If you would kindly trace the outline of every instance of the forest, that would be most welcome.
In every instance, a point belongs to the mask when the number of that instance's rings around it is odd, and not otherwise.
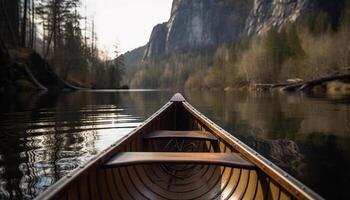
[[[248,37],[244,35],[239,42],[226,43],[216,48],[209,49],[205,51],[168,55],[161,59],[147,59],[136,65],[127,68],[126,79],[132,87],[161,88],[177,88],[222,90],[243,89],[258,84],[264,84],[283,83],[289,81],[297,81],[313,79],[344,71],[349,72],[350,66],[350,1],[345,1],[342,6],[338,6],[339,1],[326,1],[320,0],[321,9],[309,13],[294,22],[290,22],[279,28],[273,27],[264,33]]]
[[[350,0],[342,0],[342,7],[337,4],[340,0],[334,1],[316,0],[321,2],[320,9],[313,11],[293,22],[286,23],[283,27],[273,27],[261,34],[249,36],[243,34],[238,42],[228,42],[215,47],[182,53],[171,54],[155,59],[144,59],[138,64],[124,66],[124,56],[119,53],[117,44],[112,59],[107,53],[98,48],[98,40],[93,17],[83,15],[84,6],[82,0],[1,0],[0,7],[0,72],[1,90],[56,87],[63,88],[85,88],[100,89],[109,88],[113,89],[122,87],[123,82],[133,88],[199,89],[227,90],[249,88],[253,85],[284,83],[290,80],[294,81],[309,80],[344,71],[349,71],[350,61]],[[141,47],[137,56],[141,58],[145,47]]]
[[[124,64],[123,63],[123,57],[119,52],[116,44],[115,55],[111,58],[97,47],[98,39],[95,29],[93,16],[82,16],[83,4],[80,0],[0,0],[0,50],[1,78],[1,90],[11,89],[36,88],[38,84],[46,87],[49,81],[48,74],[54,75],[55,79],[59,80],[67,85],[72,85],[82,88],[116,88],[120,87]],[[27,67],[33,76],[32,78],[27,78],[26,73],[23,72],[23,66]],[[34,76],[37,80],[36,81],[32,79]]]

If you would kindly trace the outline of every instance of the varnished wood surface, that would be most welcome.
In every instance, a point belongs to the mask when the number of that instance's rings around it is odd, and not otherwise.
[[[217,139],[214,135],[206,131],[178,131],[162,130],[158,130],[145,135],[144,138],[145,139],[192,139],[201,140],[216,141]]]
[[[252,169],[256,166],[243,158],[240,154],[234,153],[197,153],[175,152],[122,152],[111,158],[103,167],[110,168],[120,167],[132,165],[153,164],[171,163],[184,164],[197,164],[216,165],[246,169]]]
[[[158,200],[208,200],[229,200],[242,199],[253,200],[316,199],[323,199],[321,197],[296,180],[251,149],[216,125],[197,111],[178,94],[173,100],[169,102],[137,128],[90,161],[60,180],[36,199],[48,199],[77,200],[86,199],[141,200],[145,199]],[[232,155],[236,155],[245,162],[254,163],[255,167],[251,168],[235,165],[225,165],[232,162]],[[120,162],[107,168],[105,164],[113,160]],[[199,136],[193,136],[202,132],[209,134],[208,139],[203,139],[203,135]],[[168,130],[173,132],[158,132],[162,130]],[[171,133],[178,136],[170,137]]]

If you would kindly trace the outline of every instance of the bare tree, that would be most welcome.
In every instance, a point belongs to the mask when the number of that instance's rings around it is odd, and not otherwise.
[[[23,9],[22,23],[21,34],[21,46],[24,47],[26,46],[26,42],[27,26],[27,21],[28,5],[28,0],[24,0]]]

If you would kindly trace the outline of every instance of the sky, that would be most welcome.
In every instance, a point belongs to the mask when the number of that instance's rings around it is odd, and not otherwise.
[[[153,28],[157,24],[168,21],[171,12],[172,0],[83,0],[83,15],[85,12],[85,6],[88,18],[94,18],[97,36],[98,36],[98,47],[103,50],[105,50],[112,54],[114,50],[114,44],[118,44],[120,53],[124,53],[146,44],[148,41]],[[91,22],[87,25],[91,27]]]

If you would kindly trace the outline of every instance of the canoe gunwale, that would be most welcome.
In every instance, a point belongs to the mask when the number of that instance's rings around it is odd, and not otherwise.
[[[286,190],[295,196],[301,199],[325,199],[289,174],[257,152],[229,133],[209,119],[204,115],[197,110],[190,104],[187,101],[182,102],[185,109],[191,113],[196,119],[220,138],[225,141],[233,147],[244,157],[251,162],[257,166],[258,170],[260,170],[273,178],[277,183],[282,185]]]
[[[323,199],[323,198],[300,182],[288,174],[283,170],[259,154],[254,150],[226,131],[217,125],[198,111],[181,96],[177,96],[168,102],[140,125],[132,131],[92,158],[88,161],[69,173],[47,189],[37,197],[35,199],[41,200],[42,199],[53,199],[66,191],[72,183],[78,182],[81,177],[93,170],[102,168],[102,165],[115,155],[116,153],[120,152],[124,145],[143,134],[152,126],[153,122],[161,118],[165,114],[174,106],[180,106],[180,105],[206,129],[214,135],[220,138],[220,140],[230,145],[245,158],[256,165],[256,169],[257,173],[262,173],[270,176],[273,181],[281,185],[288,192],[299,199]]]
[[[137,127],[132,131],[111,145],[106,149],[102,151],[92,158],[67,174],[61,178],[55,183],[47,188],[44,192],[38,195],[35,200],[53,199],[59,194],[63,191],[74,181],[78,181],[81,175],[94,168],[99,167],[116,153],[118,152],[118,146],[132,139],[132,137],[136,135],[143,130],[146,129],[149,124],[154,120],[158,118],[168,109],[175,103],[170,101],[162,107],[151,116],[145,120],[142,124]]]

